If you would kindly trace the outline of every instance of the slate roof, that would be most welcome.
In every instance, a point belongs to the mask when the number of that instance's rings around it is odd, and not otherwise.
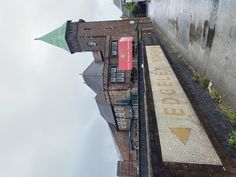
[[[113,140],[114,143],[118,154],[119,159],[122,160],[127,160],[128,158],[128,153],[126,152],[129,152],[129,132],[127,131],[117,131],[117,130],[113,125],[109,124],[108,124],[112,134]]]
[[[94,51],[92,52],[95,62],[95,63],[102,62],[103,62],[103,60],[102,56],[101,51]]]
[[[96,93],[98,93],[101,89],[102,91],[103,85],[103,71],[104,63],[102,62],[97,62],[93,61],[83,73],[83,78],[86,84]]]
[[[106,99],[105,99],[103,91],[101,90],[96,96],[95,98],[99,109],[100,113],[105,120],[110,124],[116,127],[115,119],[114,115],[112,111],[111,105],[107,103]]]

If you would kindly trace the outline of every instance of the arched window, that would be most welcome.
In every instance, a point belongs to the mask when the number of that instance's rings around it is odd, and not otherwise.
[[[90,41],[86,44],[91,47],[96,47],[96,42],[94,41]]]

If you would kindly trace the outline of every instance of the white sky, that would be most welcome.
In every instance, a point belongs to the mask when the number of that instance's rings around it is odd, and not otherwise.
[[[110,132],[106,123],[99,114],[94,97],[95,93],[84,84],[81,74],[93,59],[91,53],[70,54],[63,50],[40,41],[34,41],[34,37],[39,37],[55,29],[60,26],[67,20],[77,20],[81,18],[87,21],[117,19],[121,16],[121,12],[113,5],[112,0],[14,0],[0,0],[0,32],[1,36],[0,45],[0,161],[0,177],[115,177],[117,156]]]

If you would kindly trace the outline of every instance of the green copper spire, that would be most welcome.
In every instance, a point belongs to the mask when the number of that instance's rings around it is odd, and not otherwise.
[[[66,32],[67,22],[65,23],[60,27],[53,31],[39,38],[34,39],[37,40],[41,40],[48,43],[58,47],[62,48],[67,51],[70,52],[70,50],[68,46],[65,38]]]

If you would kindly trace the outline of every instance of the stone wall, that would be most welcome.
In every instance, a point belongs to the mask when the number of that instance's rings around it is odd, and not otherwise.
[[[196,71],[202,76],[212,80],[213,85],[224,98],[226,102],[232,106],[236,111],[236,33],[236,1],[234,0],[176,0],[152,0],[149,6],[149,16],[168,36],[183,54],[186,59],[186,62]]]

